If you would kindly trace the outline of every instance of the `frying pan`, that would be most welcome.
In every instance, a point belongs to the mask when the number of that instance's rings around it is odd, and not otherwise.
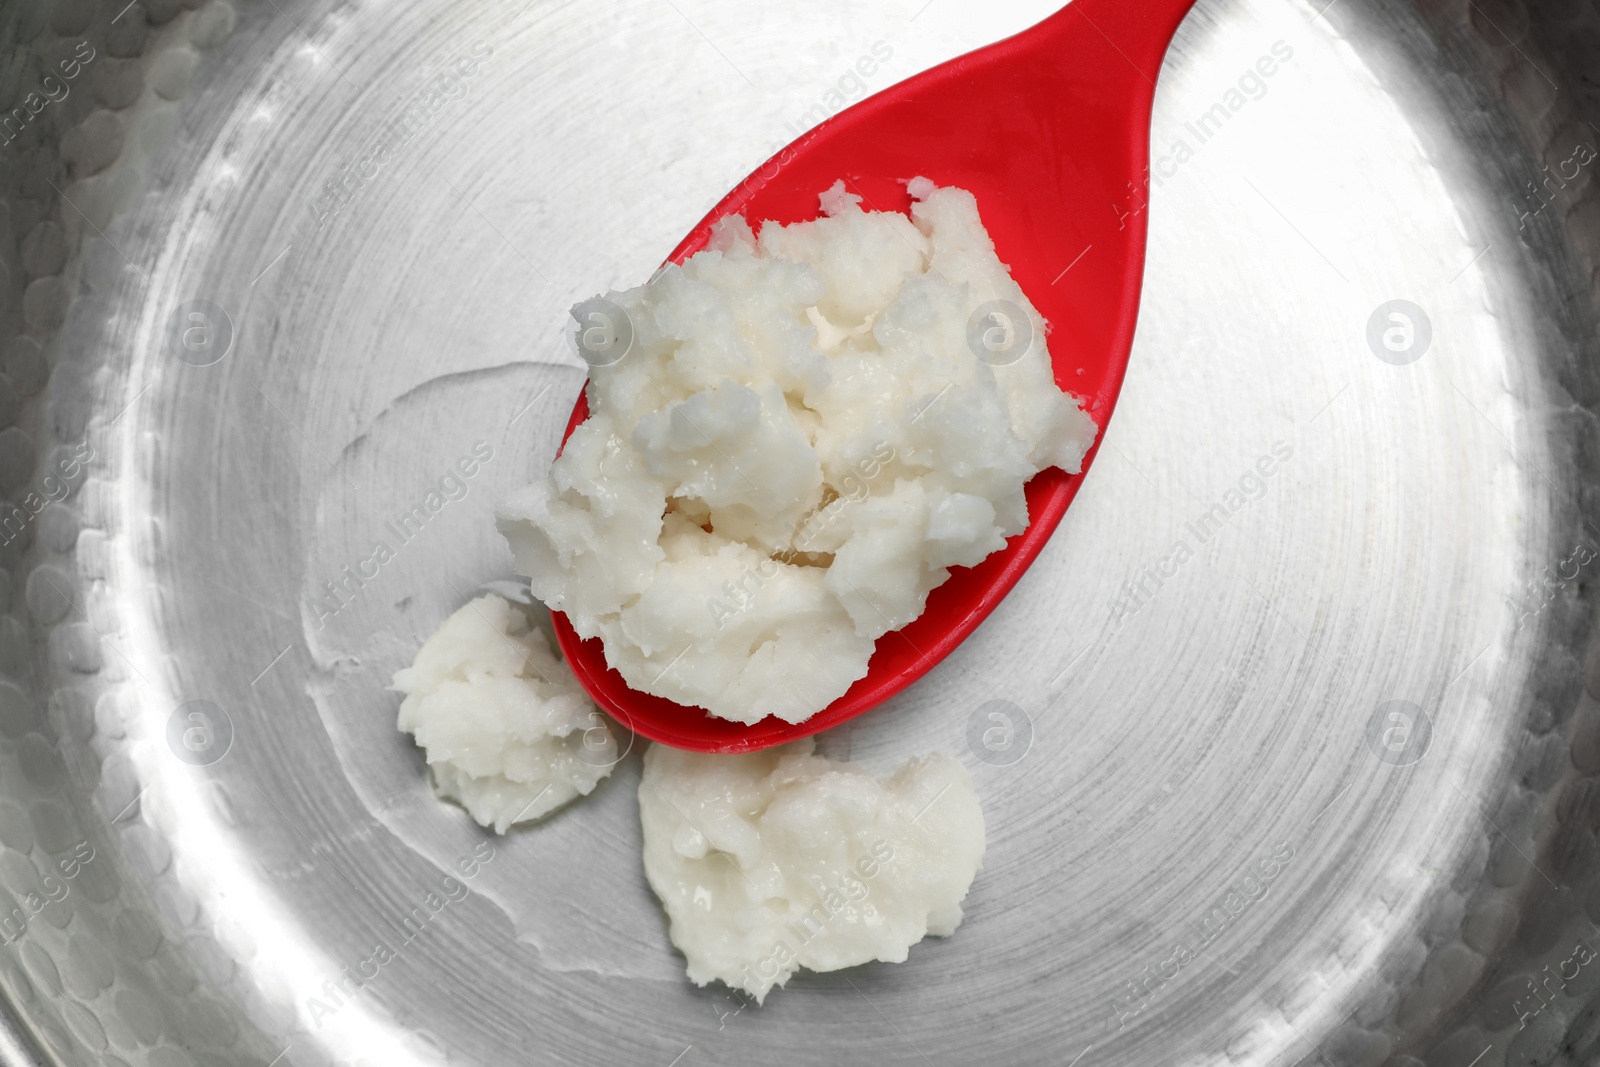
[[[565,314],[578,299],[639,281],[753,163],[852,100],[1045,17],[1049,0],[752,5],[714,0],[327,3],[316,0],[29,0],[4,7],[0,168],[0,609],[0,1063],[137,1065],[711,1064],[1406,1065],[1588,1064],[1600,1054],[1600,712],[1592,630],[1600,550],[1595,441],[1600,11],[1577,0],[1201,0],[1160,76],[1149,184],[1113,210],[1150,212],[1146,297],[1126,385],[1102,455],[1048,549],[1003,605],[937,672],[819,746],[880,771],[935,749],[966,762],[986,811],[989,850],[955,935],[915,946],[907,962],[797,977],[760,1007],[688,982],[639,867],[638,743],[592,796],[538,825],[496,838],[429,794],[422,756],[397,729],[389,678],[447,613],[484,588],[521,595],[491,520],[493,501],[545,469],[584,377]]]

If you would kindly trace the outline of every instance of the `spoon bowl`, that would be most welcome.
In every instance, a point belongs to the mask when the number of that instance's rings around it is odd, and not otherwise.
[[[579,681],[601,707],[641,736],[675,747],[710,752],[754,751],[814,734],[861,715],[919,679],[959,645],[997,606],[1043,549],[1084,480],[1121,388],[1138,314],[1146,241],[1149,133],[1156,78],[1171,39],[1194,0],[1077,0],[1021,34],[949,61],[870,97],[803,134],[742,181],[696,225],[666,260],[678,264],[707,246],[713,223],[730,215],[788,224],[817,217],[820,194],[841,179],[867,210],[909,212],[908,179],[919,176],[971,191],[1000,259],[1050,327],[1049,346],[1056,383],[1081,401],[1100,431],[1077,474],[1046,468],[1026,485],[1029,526],[973,568],[952,568],[949,579],[929,594],[922,616],[879,639],[866,674],[831,704],[797,725],[770,716],[752,725],[735,723],[633,688],[606,661],[600,639],[581,639],[562,612],[552,612],[557,641]],[[579,395],[564,440],[588,415],[586,396]]]

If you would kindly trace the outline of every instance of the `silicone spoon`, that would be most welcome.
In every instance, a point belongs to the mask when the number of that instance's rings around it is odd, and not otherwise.
[[[712,223],[731,214],[788,223],[817,217],[819,195],[841,177],[867,210],[910,210],[905,181],[918,175],[971,191],[1001,260],[1051,327],[1049,342],[1057,384],[1082,399],[1103,436],[1124,376],[1139,307],[1146,239],[1149,135],[1156,78],[1171,39],[1194,0],[1078,0],[1027,31],[893,85],[813,128],[769,160],[712,209],[667,259],[677,264],[706,246]],[[593,700],[636,733],[677,748],[713,752],[753,751],[813,734],[862,714],[913,683],[946,656],[989,615],[1039,554],[1070,504],[1099,448],[1098,436],[1077,475],[1047,468],[1026,485],[1030,525],[978,566],[953,570],[949,580],[929,595],[924,613],[905,628],[880,637],[867,674],[832,704],[798,725],[770,716],[753,725],[738,724],[632,688],[607,664],[600,639],[582,640],[562,613],[553,613],[554,628],[567,661]],[[586,398],[581,394],[565,434],[587,418]]]

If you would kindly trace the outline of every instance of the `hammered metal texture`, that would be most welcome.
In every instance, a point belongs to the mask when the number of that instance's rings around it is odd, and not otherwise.
[[[566,306],[598,289],[634,283],[747,168],[844,101],[1032,23],[1049,3],[875,5],[839,0],[795,12],[718,2],[496,5],[52,0],[9,5],[0,16],[0,102],[29,114],[0,152],[0,732],[0,1062],[69,1064],[802,1063],[1579,1065],[1600,1055],[1600,939],[1600,658],[1593,647],[1594,569],[1575,549],[1600,540],[1595,429],[1600,190],[1576,149],[1600,140],[1600,9],[1588,1],[1203,0],[1179,36],[1157,100],[1148,295],[1126,390],[1098,467],[1036,570],[944,669],[822,746],[878,768],[939,748],[971,766],[990,827],[990,852],[956,936],[917,947],[908,963],[797,979],[759,1011],[686,982],[637,866],[636,755],[586,803],[493,845],[461,900],[418,912],[486,838],[459,812],[432,801],[383,685],[429,629],[473,590],[511,577],[488,507],[547,463],[583,374],[558,337]],[[497,459],[375,578],[350,585],[322,620],[317,601],[480,438]],[[1381,344],[1395,300],[1428,321],[1427,346]],[[359,161],[419,100],[425,111],[382,169]],[[981,739],[998,700],[1020,733],[998,754]],[[1192,524],[1232,493],[1248,501],[1201,535]],[[1263,857],[1288,855],[1267,887],[1240,880]],[[1281,41],[1294,58],[1258,67]]]

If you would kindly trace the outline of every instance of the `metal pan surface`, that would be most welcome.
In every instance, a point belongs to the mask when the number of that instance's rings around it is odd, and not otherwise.
[[[390,675],[465,597],[513,578],[491,505],[547,466],[585,373],[564,337],[575,301],[644,280],[681,235],[757,161],[851,100],[1039,20],[1051,2],[757,5],[711,0],[506,4],[58,0],[7,12],[4,99],[45,101],[4,148],[0,364],[0,564],[0,968],[6,1064],[651,1064],[1460,1065],[1592,1063],[1600,1037],[1600,885],[1596,878],[1600,721],[1590,643],[1600,551],[1595,466],[1600,11],[1572,0],[1203,0],[1183,27],[1160,79],[1149,184],[1108,210],[1150,212],[1148,286],[1131,368],[1102,456],[1049,548],[1001,608],[946,664],[878,711],[821,738],[822,751],[882,770],[935,749],[965,761],[985,807],[989,850],[955,936],[919,944],[906,962],[796,978],[759,1008],[688,982],[642,874],[635,794],[642,741],[593,796],[539,825],[494,839],[428,792],[422,756],[397,729]]]

